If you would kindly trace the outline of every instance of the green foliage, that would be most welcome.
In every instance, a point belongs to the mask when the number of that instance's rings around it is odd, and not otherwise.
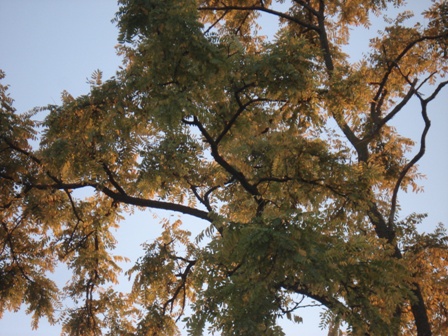
[[[448,69],[446,54],[446,4],[436,1],[426,13],[428,25],[407,25],[410,13],[401,14],[371,41],[369,52],[358,62],[352,63],[341,47],[348,42],[350,28],[359,25],[370,26],[370,13],[380,15],[389,5],[400,6],[404,1],[263,1],[121,0],[117,16],[124,67],[111,79],[104,81],[99,70],[92,75],[90,93],[76,98],[63,91],[61,106],[49,105],[38,145],[31,146],[40,125],[32,120],[33,114],[17,115],[5,85],[0,86],[0,312],[19,309],[23,303],[33,316],[33,328],[42,316],[52,323],[62,322],[64,335],[179,335],[178,321],[183,319],[190,335],[213,333],[224,335],[284,335],[277,320],[284,316],[298,323],[303,320],[298,313],[304,297],[325,308],[321,325],[336,336],[344,322],[351,335],[441,335],[447,326],[447,237],[442,225],[432,233],[419,233],[416,228],[423,216],[414,214],[399,222],[398,190],[409,188],[419,192],[417,163],[424,154],[429,121],[426,109],[448,83],[442,79]],[[123,218],[123,210],[132,213],[133,207],[169,210],[196,217],[196,225],[204,224],[202,233],[193,238],[185,222],[162,220],[162,236],[144,245],[144,255],[126,273],[133,282],[131,293],[116,292],[123,257],[112,255],[116,242],[112,232]],[[408,153],[416,145],[388,124],[393,117],[405,111],[412,97],[420,104],[424,128],[417,154],[409,160]],[[261,13],[277,16],[281,21],[274,39],[268,40],[258,34],[257,21]],[[62,262],[73,274],[62,290],[50,278],[56,266]]]

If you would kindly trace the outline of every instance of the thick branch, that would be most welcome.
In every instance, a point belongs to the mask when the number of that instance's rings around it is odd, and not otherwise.
[[[431,327],[428,316],[426,307],[424,301],[421,288],[418,283],[414,283],[415,289],[412,290],[413,295],[414,293],[416,299],[415,302],[411,302],[411,308],[415,321],[417,328],[417,336],[431,336],[432,334]]]
[[[40,184],[32,185],[33,188],[42,189],[59,189],[61,190],[78,189],[86,187],[91,187],[103,193],[115,201],[131,205],[150,208],[159,209],[178,212],[196,217],[211,222],[211,220],[208,215],[208,212],[180,204],[134,197],[129,195],[116,192],[108,188],[95,183],[56,183],[54,184]]]
[[[105,187],[98,187],[99,190],[114,200],[120,202],[127,204],[144,207],[173,211],[178,212],[196,217],[211,222],[211,220],[208,215],[208,212],[186,206],[185,205],[167,202],[140,198],[121,194],[122,193],[117,193]]]
[[[319,0],[319,9],[317,17],[318,21],[318,30],[321,47],[323,51],[324,60],[327,71],[330,77],[334,69],[334,66],[331,54],[329,40],[326,32],[325,23],[325,4],[324,0]]]
[[[386,239],[388,243],[394,245],[394,256],[400,259],[403,257],[395,241],[396,234],[394,230],[390,227],[389,227],[387,222],[384,217],[379,210],[376,203],[372,202],[369,206],[370,213],[368,215],[371,222],[374,226],[377,236],[382,239]]]
[[[331,78],[333,77],[334,65],[330,48],[330,44],[326,30],[325,24],[326,20],[325,15],[325,0],[319,0],[319,9],[316,15],[318,22],[318,28],[319,39],[321,47],[323,53],[324,61],[328,76]],[[366,143],[360,140],[346,122],[339,116],[334,113],[332,113],[334,119],[343,133],[354,147],[358,153],[358,157],[360,161],[367,161],[368,156]]]

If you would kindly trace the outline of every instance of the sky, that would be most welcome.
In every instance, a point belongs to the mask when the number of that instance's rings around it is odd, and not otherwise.
[[[74,96],[88,93],[89,85],[86,81],[97,68],[103,72],[103,80],[113,76],[121,62],[114,49],[117,44],[117,29],[111,21],[118,7],[114,0],[79,0],[75,1],[57,0],[0,0],[0,68],[6,72],[6,77],[2,83],[10,85],[9,93],[15,100],[14,105],[18,112],[25,112],[33,107],[60,103],[60,94],[64,89]],[[422,181],[426,192],[418,194],[400,194],[403,215],[414,212],[430,214],[420,229],[430,231],[439,222],[448,223],[448,177],[446,173],[448,160],[448,110],[448,95],[446,89],[431,107],[430,116],[433,124],[428,137],[427,153],[420,164],[420,171],[426,174],[426,180]],[[139,245],[146,240],[156,236],[160,229],[156,216],[162,216],[167,213],[145,211],[125,221],[117,234],[119,244],[116,253],[128,256],[135,261],[142,251]],[[38,331],[31,331],[30,319],[23,311],[15,314],[6,312],[0,323],[0,335],[5,336],[37,336],[59,335],[60,327],[51,327],[43,320]],[[417,107],[394,119],[394,124],[402,134],[417,140],[423,126]],[[286,327],[288,336],[300,334],[310,336],[319,336],[327,334],[319,329],[318,309],[310,309],[304,314],[305,324]],[[353,57],[359,57],[368,45],[368,34],[375,33],[376,28],[372,28],[369,32],[362,30],[355,31],[349,51]],[[416,12],[430,4],[430,0],[413,1],[412,7]],[[68,275],[62,269],[56,276],[63,280]],[[268,31],[273,22],[265,21],[263,28]]]

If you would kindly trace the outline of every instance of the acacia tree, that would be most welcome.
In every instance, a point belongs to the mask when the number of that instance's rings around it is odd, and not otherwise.
[[[380,15],[389,5],[402,6],[402,0],[355,0],[351,1],[295,0],[289,2],[264,0],[165,0],[121,0],[116,19],[124,64],[113,79],[103,82],[99,71],[92,77],[90,93],[76,98],[64,91],[61,106],[47,105],[48,114],[42,125],[32,120],[32,114],[17,115],[5,86],[0,86],[0,242],[0,313],[26,305],[36,327],[41,316],[62,323],[64,335],[177,335],[176,321],[184,317],[190,335],[200,335],[206,330],[224,335],[283,335],[275,320],[282,315],[299,322],[294,313],[306,297],[326,308],[323,321],[335,336],[342,321],[352,335],[441,335],[448,326],[447,237],[442,225],[432,233],[418,233],[416,226],[424,216],[412,214],[398,221],[398,190],[418,187],[416,164],[423,156],[430,123],[427,109],[448,83],[443,77],[447,70],[447,5],[437,0],[425,13],[427,25],[407,26],[408,12],[396,17],[372,42],[361,61],[353,62],[341,47],[348,42],[350,26],[369,25],[369,15]],[[116,264],[124,258],[111,254],[116,242],[111,231],[132,207],[169,210],[194,217],[203,230],[196,238],[178,221],[163,220],[163,235],[145,245],[144,254],[127,273],[134,278],[132,291],[125,295],[114,290],[121,268]],[[392,117],[405,112],[412,100],[419,104],[423,130],[418,144],[398,134],[390,124]],[[281,20],[275,38],[266,41],[257,31],[257,20],[262,12]],[[65,263],[74,275],[62,290],[52,281],[50,272],[60,263]],[[406,153],[417,145],[416,155],[410,158]],[[37,149],[30,145],[36,138],[41,141]],[[74,191],[90,190],[84,198]],[[74,303],[61,309],[69,297]]]

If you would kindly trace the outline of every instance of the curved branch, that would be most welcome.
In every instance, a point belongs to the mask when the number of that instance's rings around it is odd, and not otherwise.
[[[280,283],[279,287],[291,292],[292,292],[306,296],[320,303],[331,310],[338,311],[348,314],[350,314],[349,309],[342,303],[335,298],[329,297],[322,295],[317,294],[312,291],[308,289],[306,285],[301,283],[294,284]]]
[[[436,98],[436,97],[443,88],[447,85],[448,85],[448,81],[441,82],[438,86],[430,96],[426,99],[424,100],[428,103]]]
[[[420,100],[422,109],[421,111],[422,117],[424,121],[425,126],[422,132],[421,137],[420,148],[417,154],[408,163],[403,169],[400,173],[397,181],[394,188],[392,196],[391,204],[391,208],[388,221],[388,225],[391,227],[393,224],[396,212],[398,193],[401,184],[409,171],[424,155],[426,151],[426,137],[431,126],[431,122],[428,116],[427,111],[427,106],[437,95],[442,89],[442,88],[448,84],[448,81],[440,83],[436,89],[431,96],[424,100],[419,93],[415,93]]]

